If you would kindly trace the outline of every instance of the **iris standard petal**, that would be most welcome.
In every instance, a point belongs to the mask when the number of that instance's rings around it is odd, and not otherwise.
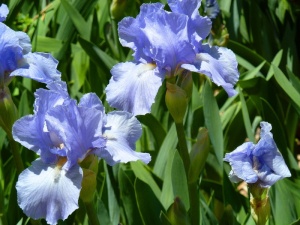
[[[32,51],[32,48],[29,36],[26,33],[22,32],[18,31],[20,32],[15,32],[15,34],[19,40],[19,43],[23,50],[22,51],[23,55],[24,55]]]
[[[94,93],[89,93],[82,96],[78,105],[79,107],[94,108],[103,112],[104,112],[104,107],[101,101],[98,96]]]
[[[168,4],[173,12],[184,14],[190,17],[194,17],[197,15],[199,15],[199,11],[198,10],[201,4],[201,1],[199,0],[188,0],[190,1],[184,0],[168,0]]]
[[[1,3],[0,10],[0,22],[5,21],[7,16],[9,12],[9,10],[7,6],[8,5],[2,4]]]
[[[267,166],[270,169],[271,173],[277,176],[281,179],[285,177],[290,177],[291,175],[290,171],[285,163],[283,158],[280,152],[279,152],[275,142],[274,141],[271,133],[265,133],[263,136],[256,145],[253,154],[259,158],[263,165]],[[270,128],[268,125],[268,129]]]
[[[185,64],[181,67],[194,72],[204,73],[207,76],[216,84],[223,87],[230,97],[236,94],[236,92],[234,89],[234,84],[238,81],[239,75],[237,68],[237,63],[236,58],[233,52],[227,48],[219,47],[211,47],[207,45],[203,45],[202,48],[201,53],[197,54],[196,59],[193,64]]]
[[[38,117],[32,115],[28,115],[21,118],[15,122],[12,129],[12,133],[14,140],[18,142],[28,149],[32,150],[42,157],[44,162],[51,163],[56,162],[57,158],[54,154],[50,152],[50,146],[52,146],[52,143],[47,133],[43,133],[43,125]]]
[[[121,44],[125,47],[128,47],[135,51],[133,55],[136,61],[139,61],[144,63],[151,62],[151,58],[144,53],[143,50],[145,46],[149,46],[149,42],[144,34],[140,28],[145,27],[145,17],[150,14],[155,13],[163,9],[164,5],[160,3],[155,3],[151,4],[142,4],[139,15],[135,18],[129,17],[125,17],[118,25],[118,31]]]
[[[82,177],[83,175],[81,168],[77,165],[75,165],[67,171],[60,168],[60,166],[44,164],[41,159],[37,159],[32,165],[21,173],[17,182],[16,186],[18,199],[18,203],[26,215],[34,219],[45,218],[48,224],[55,225],[59,219],[66,219],[72,212],[78,208],[78,201],[81,188]]]
[[[185,15],[174,13],[168,13],[162,10],[157,13],[148,15],[145,19],[145,27],[141,28],[143,31],[149,42],[149,46],[144,46],[143,50],[147,56],[151,57],[155,61],[159,68],[163,68],[173,74],[180,65],[184,63],[190,63],[194,61],[196,55],[192,45],[191,46],[190,42],[187,25],[188,17]]]
[[[203,17],[199,15],[199,11],[198,11],[201,4],[201,1],[197,0],[192,0],[188,1],[184,0],[169,0],[168,3],[172,11],[178,13],[187,15],[189,17],[188,24],[188,30],[189,36],[191,39],[191,41],[196,47],[200,41],[204,39],[209,35],[211,28],[212,24],[210,19],[207,17]]]
[[[8,74],[17,68],[18,68],[18,63],[23,59],[22,48],[19,43],[19,40],[17,36],[16,37],[16,32],[12,30],[4,24],[0,23],[0,36],[1,34],[0,43],[0,69],[1,67],[0,75],[2,76],[6,74]]]
[[[112,112],[107,114],[107,123],[104,128],[103,135],[107,141],[105,149],[102,149],[96,153],[100,157],[106,160],[109,165],[113,165],[120,162],[126,163],[130,161],[134,161],[141,160],[145,163],[149,163],[151,156],[147,153],[142,153],[134,151],[135,147],[135,143],[140,137],[142,133],[142,128],[140,122],[133,116],[130,113],[118,111],[116,112]]]
[[[53,89],[56,85],[57,90],[53,90],[39,89],[35,92],[34,115],[25,116],[15,122],[12,129],[13,138],[24,146],[34,151],[41,156],[44,162],[51,163],[55,162],[57,158],[56,154],[51,153],[51,149],[55,147],[55,143],[52,142],[49,132],[45,124],[45,116],[48,110],[58,105],[62,105],[69,97],[66,92],[63,92],[63,90],[58,90],[59,88],[57,87],[63,88],[63,82],[52,83]]]
[[[235,176],[231,178],[235,181],[236,177],[237,177],[247,182],[248,183],[255,183],[258,179],[258,177],[256,173],[253,168],[253,162],[250,155],[254,147],[254,144],[250,142],[246,142],[240,146],[232,152],[225,155],[224,161],[225,161],[229,162],[232,168],[232,172],[231,174]]]
[[[95,108],[76,107],[77,106],[74,100],[67,105],[61,105],[54,108],[48,111],[45,117],[46,124],[48,129],[50,133],[52,132],[58,136],[67,150],[67,155],[68,161],[65,166],[66,168],[70,168],[80,160],[81,160],[91,151],[95,148],[103,148],[105,145],[105,139],[101,138],[102,134],[102,122],[103,112]],[[97,142],[98,146],[94,146],[94,141],[97,139],[102,139],[102,142]]]
[[[212,19],[216,18],[218,15],[220,11],[220,10],[217,0],[206,0],[205,11],[206,12],[208,17]]]
[[[45,53],[29,53],[24,56],[27,63],[22,66],[22,67],[17,69],[11,73],[11,76],[21,76],[25,77],[30,78],[39,82],[46,83],[46,84],[51,82],[56,81],[61,79],[61,74],[57,69],[58,61],[54,58],[53,58],[51,54]]]
[[[124,111],[130,112],[135,115],[142,115],[150,112],[151,106],[154,102],[154,100],[159,88],[161,85],[165,75],[159,72],[155,65],[151,64],[138,64],[130,62],[116,64],[111,70],[112,76],[108,85],[105,90],[107,97],[106,99],[111,106]]]

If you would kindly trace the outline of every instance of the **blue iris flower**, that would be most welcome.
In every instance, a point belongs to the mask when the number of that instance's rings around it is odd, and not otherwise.
[[[205,11],[208,17],[212,19],[215,19],[219,13],[220,11],[220,10],[217,0],[206,0]]]
[[[238,147],[232,152],[225,155],[224,161],[229,162],[232,168],[229,177],[232,182],[238,182],[243,180],[249,184],[257,184],[263,188],[267,188],[273,185],[277,181],[286,177],[290,177],[291,173],[286,165],[282,156],[277,147],[275,142],[274,142],[272,133],[270,131],[272,128],[271,124],[264,122],[260,123],[261,128],[260,139],[258,143],[254,144],[251,142],[247,142]]]
[[[1,5],[0,6],[0,22],[1,22],[5,20],[9,12],[9,10],[7,6],[8,5],[3,4]]]
[[[142,133],[142,128],[137,119],[127,112],[111,112],[106,115],[102,104],[99,98],[93,93],[85,94],[77,105],[75,100],[71,99],[67,93],[66,84],[60,81],[56,81],[47,85],[48,89],[38,89],[35,94],[36,99],[34,105],[34,114],[23,117],[15,122],[12,133],[15,140],[27,148],[37,153],[40,157],[32,163],[32,165],[21,173],[17,182],[16,186],[18,198],[18,203],[26,215],[35,219],[45,218],[48,224],[56,224],[59,219],[66,219],[74,210],[78,208],[78,199],[80,194],[83,172],[78,163],[82,161],[87,155],[93,154],[106,160],[109,165],[114,165],[114,163],[141,160],[147,164],[151,158],[148,153],[140,153],[134,151],[135,143]]]
[[[51,54],[45,53],[32,53],[31,50],[32,50],[31,46],[30,39],[26,33],[18,31],[13,30],[1,22],[5,20],[8,13],[8,9],[6,5],[2,4],[0,7],[0,87],[8,84],[13,76],[21,76],[30,78],[36,80],[40,82],[47,83],[57,80],[61,80],[61,73],[56,69],[58,61],[51,56]]]
[[[239,74],[237,68],[237,62],[234,54],[231,50],[221,47],[212,47],[201,42],[209,35],[211,28],[211,20],[207,17],[200,16],[198,10],[201,4],[200,0],[167,0],[172,12],[164,11],[164,5],[160,3],[144,4],[141,6],[139,15],[135,18],[129,17],[124,18],[119,24],[118,30],[121,44],[132,49],[134,58],[133,62],[118,63],[111,69],[112,77],[106,89],[107,99],[108,103],[113,107],[130,112],[135,115],[149,113],[154,102],[155,97],[164,79],[178,75],[185,69],[191,71],[204,74],[210,78],[214,83],[221,86],[225,89],[229,96],[235,95],[234,84],[238,81]]]

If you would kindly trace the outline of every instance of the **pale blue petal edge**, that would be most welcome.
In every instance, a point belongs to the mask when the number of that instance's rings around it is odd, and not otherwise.
[[[140,122],[133,116],[130,113],[118,111],[114,111],[107,114],[107,123],[104,128],[103,135],[107,141],[105,149],[100,149],[96,154],[100,157],[106,160],[109,165],[113,165],[120,162],[125,163],[132,161],[142,160],[145,163],[149,163],[151,159],[150,154],[138,152],[134,151],[136,142],[140,137],[142,133],[142,128]]]
[[[150,112],[152,104],[154,103],[155,97],[162,83],[165,74],[162,74],[157,70],[153,64],[138,64],[130,62],[116,64],[111,70],[112,76],[108,85],[105,90],[106,90],[106,99],[111,106],[121,110],[129,112],[135,115],[143,115]]]
[[[52,225],[56,224],[59,219],[65,220],[68,216],[78,208],[78,201],[80,193],[83,174],[82,169],[77,165],[75,165],[67,171],[61,169],[53,165],[44,164],[41,159],[38,159],[33,162],[31,166],[22,172],[19,176],[16,186],[19,205],[26,215],[34,219],[45,218],[48,224]]]

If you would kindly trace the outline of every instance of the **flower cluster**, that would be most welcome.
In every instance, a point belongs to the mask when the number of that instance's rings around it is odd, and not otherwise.
[[[2,4],[0,7],[0,88],[3,88],[3,86],[8,85],[11,80],[12,76],[21,76],[30,78],[40,82],[47,83],[52,82],[50,81],[60,80],[61,74],[56,68],[57,68],[58,61],[51,56],[53,55],[46,53],[31,53],[32,48],[31,46],[30,39],[26,33],[12,30],[2,22],[5,21],[9,11],[6,5]]]
[[[31,53],[31,45],[29,37],[24,32],[15,32],[1,22],[5,20],[8,13],[7,5],[1,5],[0,10],[0,74],[1,88],[6,88],[12,76],[18,75],[31,78],[46,84],[48,89],[38,89],[35,93],[34,114],[25,116],[16,121],[12,128],[12,135],[15,140],[39,155],[29,168],[25,169],[19,176],[16,186],[19,205],[26,215],[35,219],[45,218],[48,224],[56,224],[59,219],[65,219],[77,208],[83,179],[83,170],[79,165],[87,156],[92,155],[104,160],[110,165],[121,162],[125,162],[140,160],[148,164],[152,157],[147,153],[134,152],[135,144],[142,134],[142,128],[140,122],[128,112],[116,111],[106,114],[101,100],[93,93],[84,94],[78,103],[68,95],[66,83],[61,80],[60,72],[56,69],[58,62],[48,53]]]
[[[38,89],[35,94],[36,99],[34,105],[34,115],[28,115],[16,121],[13,127],[13,135],[14,139],[35,152],[40,156],[31,166],[20,174],[17,184],[18,200],[20,206],[27,215],[33,218],[45,218],[49,224],[56,224],[58,219],[66,219],[78,206],[78,200],[81,188],[82,174],[82,170],[78,165],[87,155],[92,154],[104,159],[110,165],[116,164],[114,163],[141,160],[147,164],[150,160],[150,155],[146,153],[140,153],[133,151],[136,141],[141,135],[142,129],[140,124],[136,118],[126,112],[111,112],[106,115],[102,104],[99,98],[93,93],[85,94],[77,105],[75,100],[71,99],[68,94],[65,83],[59,81],[48,84],[49,90],[45,89]]]
[[[172,12],[164,11],[164,5],[160,3],[144,4],[141,6],[139,15],[135,18],[127,17],[120,22],[118,30],[121,44],[132,49],[134,60],[131,62],[120,63],[114,66],[111,71],[112,77],[109,84],[106,89],[108,103],[113,107],[133,113],[135,115],[149,113],[159,88],[165,78],[171,78],[180,74],[185,70],[204,74],[210,78],[214,83],[221,86],[225,89],[229,96],[237,94],[233,87],[237,81],[239,76],[237,68],[237,62],[234,54],[231,50],[221,47],[213,47],[201,42],[209,35],[211,28],[211,20],[207,17],[200,16],[198,10],[201,3],[199,0],[168,0],[168,4]]]
[[[261,130],[259,143],[255,144],[251,142],[247,142],[238,147],[232,152],[226,154],[224,160],[230,163],[232,169],[229,175],[230,180],[233,182],[238,182],[243,180],[249,184],[256,184],[262,188],[267,188],[273,185],[277,181],[286,177],[290,177],[291,173],[285,163],[283,158],[276,145],[274,141],[272,133],[270,132],[272,128],[271,124],[264,122],[260,122]]]

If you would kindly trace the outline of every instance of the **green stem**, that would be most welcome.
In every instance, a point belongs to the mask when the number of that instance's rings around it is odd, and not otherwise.
[[[93,225],[100,225],[100,223],[97,216],[98,215],[95,208],[93,201],[89,201],[91,202],[85,202],[86,211],[88,215],[89,221],[90,223],[88,224]]]
[[[191,222],[192,225],[198,225],[200,222],[200,215],[199,200],[199,196],[197,186],[197,182],[193,182],[188,184],[189,191],[190,205],[190,209],[189,211]]]
[[[185,133],[183,123],[174,123],[176,124],[176,128],[178,139],[178,143],[179,147],[178,150],[181,157],[183,161],[187,178],[189,177],[190,162],[190,158],[186,142]],[[199,209],[199,196],[198,194],[197,183],[195,182],[191,183],[188,183],[189,192],[190,206],[189,212],[190,216],[190,220],[192,225],[198,225],[200,220]]]
[[[12,154],[16,165],[17,171],[20,174],[24,169],[24,167],[22,159],[20,154],[19,147],[18,143],[11,139],[10,141],[11,149]]]
[[[188,175],[190,163],[190,159],[188,149],[187,147],[185,135],[183,123],[174,123],[176,124],[176,128],[178,139],[178,143],[179,147],[178,150],[180,155],[182,159],[184,164],[185,170],[188,179]]]

